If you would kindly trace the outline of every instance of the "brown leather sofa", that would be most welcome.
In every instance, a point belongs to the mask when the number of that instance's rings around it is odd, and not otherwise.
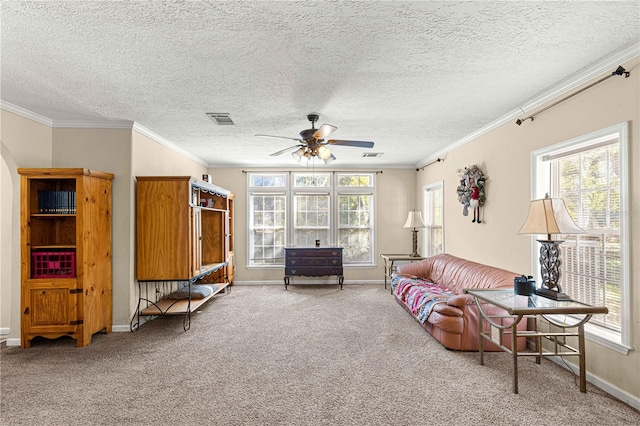
[[[419,319],[406,299],[406,294],[398,294],[398,290],[402,290],[402,286],[412,285],[411,280],[422,283],[428,281],[436,285],[436,292],[443,292],[434,297],[429,316],[418,321],[432,336],[448,349],[467,351],[478,351],[478,310],[473,297],[464,293],[464,288],[479,288],[483,289],[500,288],[513,289],[514,278],[520,274],[459,258],[448,254],[441,254],[417,262],[401,265],[392,279],[392,290],[396,299],[415,319]],[[492,305],[482,306],[491,315],[506,315],[506,312]],[[485,340],[485,351],[496,351],[501,349]],[[503,346],[511,347],[510,335],[503,335]],[[525,350],[526,339],[518,339],[518,351]],[[517,328],[526,329],[526,321],[521,321]]]

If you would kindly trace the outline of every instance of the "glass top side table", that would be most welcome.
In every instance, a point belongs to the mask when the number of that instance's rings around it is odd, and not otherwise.
[[[384,278],[384,282],[385,290],[387,287],[387,280],[391,279],[392,275],[395,270],[394,263],[397,261],[407,261],[411,262],[423,260],[426,258],[424,257],[417,257],[405,254],[380,254],[380,257],[384,260],[385,274]]]
[[[485,339],[490,341],[506,352],[512,354],[513,362],[513,392],[518,394],[517,356],[535,356],[538,365],[542,356],[575,356],[579,357],[580,392],[586,392],[586,372],[584,326],[594,314],[608,314],[608,309],[603,306],[592,306],[574,301],[558,301],[538,296],[523,296],[514,294],[513,289],[477,289],[467,288],[465,293],[473,296],[481,316],[478,322],[480,365],[484,365],[484,343]],[[550,323],[562,329],[562,332],[545,332],[538,330],[537,316],[541,316]],[[517,352],[517,338],[531,338],[534,344],[534,351]],[[533,318],[534,330],[518,331],[517,325],[524,318]],[[486,308],[487,304],[503,309],[509,315],[505,316],[488,315]],[[566,337],[578,337],[578,348],[570,346],[567,342]],[[511,348],[503,345],[503,334],[511,334]],[[543,338],[552,342],[553,350],[544,350],[542,343]],[[575,327],[576,331],[566,331]],[[568,319],[565,315],[572,315]],[[504,318],[508,319],[505,324]]]

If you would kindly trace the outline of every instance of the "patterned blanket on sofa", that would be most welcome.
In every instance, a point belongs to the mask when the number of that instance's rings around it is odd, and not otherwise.
[[[417,277],[401,275],[395,275],[391,281],[392,291],[396,296],[423,325],[426,322],[433,308],[436,304],[445,302],[451,297],[455,296],[456,294],[427,280]]]

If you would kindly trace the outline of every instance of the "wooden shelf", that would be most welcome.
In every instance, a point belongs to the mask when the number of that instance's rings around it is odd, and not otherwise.
[[[171,299],[169,298],[161,300],[152,305],[147,308],[140,311],[140,315],[148,316],[167,315],[183,315],[188,312],[193,312],[217,294],[226,289],[229,284],[227,283],[216,284],[217,289],[210,295],[204,298],[196,299],[191,299],[190,305],[188,299]],[[205,284],[193,284],[196,285],[207,285]]]
[[[21,289],[20,294],[21,330],[21,347],[29,348],[33,339],[37,337],[55,339],[61,336],[69,336],[75,340],[78,347],[88,346],[94,334],[100,332],[111,333],[113,308],[112,293],[112,186],[113,174],[78,168],[18,168],[21,179],[20,207],[21,245]],[[48,199],[40,194],[60,192],[61,199]],[[75,194],[77,213],[72,213],[69,196]]]
[[[75,249],[77,245],[32,245],[31,248],[32,250],[53,249]]]

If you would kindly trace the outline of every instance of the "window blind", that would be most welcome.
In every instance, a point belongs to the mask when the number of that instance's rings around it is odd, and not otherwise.
[[[561,245],[561,275],[560,282],[564,292],[576,300],[593,305],[607,305],[610,314],[593,317],[591,322],[616,331],[621,330],[621,288],[622,282],[620,213],[621,207],[620,193],[619,146],[617,139],[613,140],[609,139],[605,142],[598,142],[588,147],[544,157],[550,161],[551,171],[551,196],[563,199],[572,218],[584,230],[586,234],[566,235],[557,236],[565,242]]]

